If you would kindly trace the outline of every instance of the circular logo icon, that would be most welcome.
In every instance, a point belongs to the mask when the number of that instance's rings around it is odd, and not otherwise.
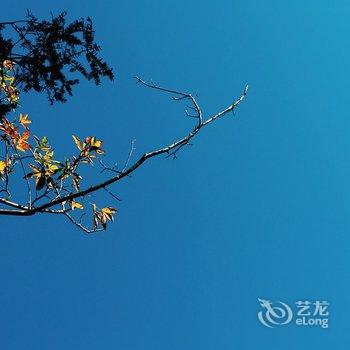
[[[290,323],[292,319],[293,315],[291,308],[286,304],[280,301],[272,303],[271,301],[258,298],[258,300],[263,310],[258,312],[258,318],[261,323],[265,326],[271,328],[275,326],[284,325]]]

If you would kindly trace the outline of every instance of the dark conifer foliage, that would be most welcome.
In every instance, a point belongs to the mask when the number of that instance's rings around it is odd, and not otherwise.
[[[0,23],[0,63],[8,60],[15,63],[15,83],[18,89],[25,92],[32,90],[39,92],[46,92],[50,103],[67,101],[67,95],[72,95],[73,86],[79,83],[79,75],[93,81],[96,85],[100,84],[101,78],[106,77],[111,80],[114,78],[113,71],[99,56],[100,46],[95,42],[93,24],[90,18],[75,20],[68,24],[66,19],[67,15],[65,11],[50,20],[40,20],[28,11],[26,20]],[[10,110],[12,106],[2,104],[0,113],[5,114]]]

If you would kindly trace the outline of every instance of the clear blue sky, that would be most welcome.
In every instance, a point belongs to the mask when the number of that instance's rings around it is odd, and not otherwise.
[[[137,74],[168,86],[197,93],[206,116],[222,108],[240,94],[246,82],[250,84],[249,96],[235,113],[204,131],[176,161],[157,159],[137,171],[132,178],[113,187],[122,199],[117,220],[106,233],[87,236],[60,217],[0,218],[0,348],[4,350],[73,349],[171,350],[254,349],[270,350],[347,349],[350,341],[349,323],[350,259],[350,202],[349,27],[350,5],[349,1],[231,1],[60,1],[50,2],[38,0],[30,2],[30,9],[39,17],[68,10],[70,18],[92,16],[105,59],[115,68],[116,81],[97,88],[87,83],[81,84],[70,101],[63,105],[49,106],[44,97],[30,95],[22,99],[23,108],[31,115],[36,135],[48,135],[58,154],[69,154],[73,149],[71,133],[83,136],[93,134],[103,139],[111,161],[122,161],[126,156],[131,138],[137,138],[137,155],[173,140],[189,127],[181,107],[163,95],[136,86],[131,77]],[[300,299],[327,300],[331,303],[329,329],[298,327],[291,325],[269,330],[257,322],[258,297],[293,302]],[[3,5],[1,20],[21,19],[29,5],[28,1],[17,0]]]

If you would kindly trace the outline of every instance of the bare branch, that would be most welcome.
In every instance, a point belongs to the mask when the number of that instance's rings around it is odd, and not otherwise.
[[[76,221],[70,214],[66,213],[65,212],[65,216],[76,226],[82,230],[86,233],[88,234],[93,233],[99,232],[104,230],[103,228],[89,229],[86,227],[81,223]]]
[[[115,199],[118,201],[123,201],[115,195],[112,193],[114,192],[112,192],[106,187],[105,186],[104,190]]]
[[[127,160],[126,161],[123,169],[122,172],[124,172],[127,168],[129,164],[134,150],[136,149],[134,145],[135,145],[136,140],[135,139],[131,141],[131,145]]]

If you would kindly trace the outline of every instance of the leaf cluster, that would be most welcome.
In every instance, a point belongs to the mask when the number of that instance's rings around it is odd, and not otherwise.
[[[61,196],[68,196],[73,193],[78,193],[78,198],[84,201],[84,195],[79,195],[81,176],[79,173],[79,166],[85,163],[93,165],[95,158],[103,154],[102,141],[93,136],[89,136],[82,140],[73,134],[73,140],[77,147],[78,153],[63,161],[54,160],[54,151],[49,142],[47,137],[40,138],[36,136],[32,136],[28,126],[32,123],[27,114],[20,114],[18,120],[10,121],[7,117],[3,117],[0,126],[0,143],[4,144],[5,153],[0,155],[0,186],[0,193],[7,193],[7,199],[11,196],[10,189],[10,182],[12,175],[22,167],[23,172],[29,167],[30,172],[25,173],[24,178],[30,188],[33,179],[36,198],[32,203],[40,202],[40,199],[53,200]],[[112,207],[105,207],[98,211],[96,203],[91,203],[93,220],[93,231],[97,231],[100,225],[103,229],[107,229],[107,221],[113,221],[113,217],[117,210]],[[84,210],[84,204],[74,199],[70,199],[67,203],[62,203],[62,210],[65,212],[72,211],[76,209]]]

